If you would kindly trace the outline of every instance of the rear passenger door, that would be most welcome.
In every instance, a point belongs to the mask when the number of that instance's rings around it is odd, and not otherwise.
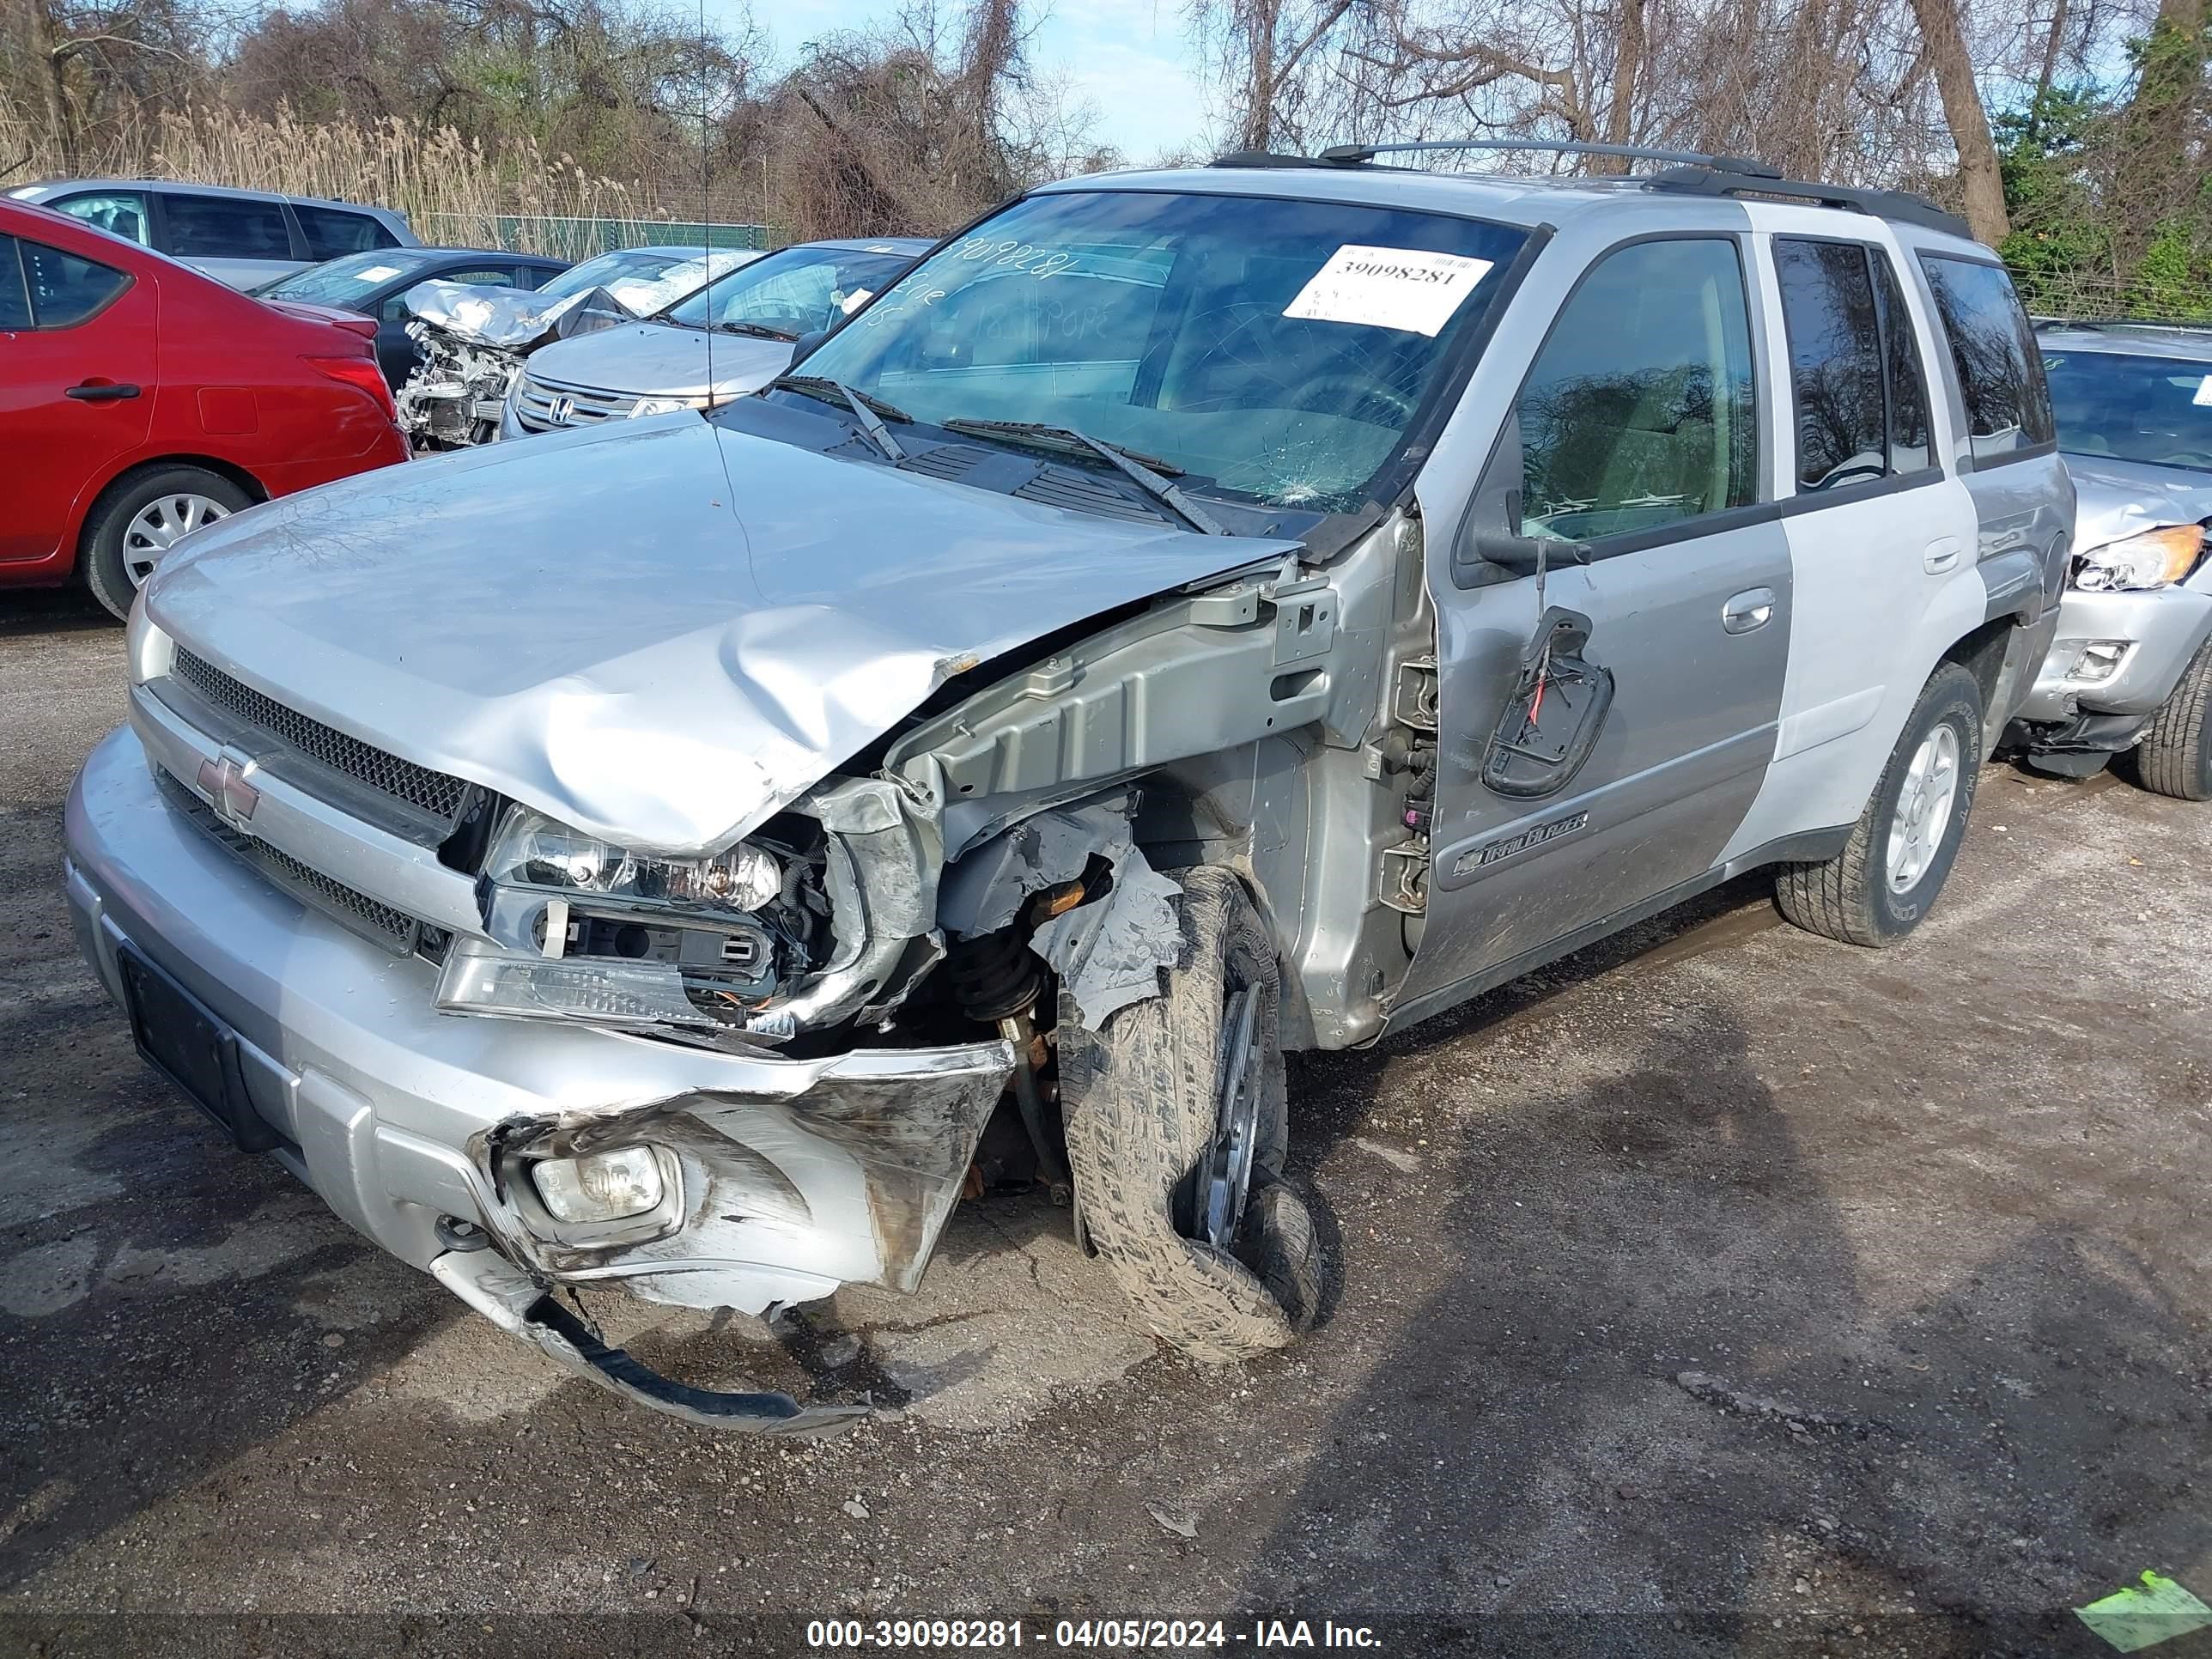
[[[281,199],[223,196],[166,189],[158,193],[159,248],[233,288],[246,289],[298,269],[305,261],[295,252],[289,218]]]
[[[1849,827],[1856,821],[1880,778],[1912,706],[1944,649],[1984,621],[1972,507],[1962,483],[1945,465],[1937,422],[1945,418],[1929,390],[1944,384],[1928,331],[1916,314],[1899,246],[1878,222],[1862,239],[1837,239],[1833,216],[1753,204],[1775,325],[1785,345],[1789,490],[1782,501],[1797,611],[1774,758],[1766,785],[1729,849],[1731,857],[1792,837]]]
[[[1759,319],[1751,307],[1743,238],[1717,233],[1643,239],[1602,253],[1585,270],[1536,349],[1479,483],[1468,526],[1478,536],[1517,516],[1521,535],[1583,543],[1590,562],[1553,563],[1541,579],[1456,555],[1430,587],[1439,610],[1439,743],[1425,927],[1395,1019],[1410,1018],[1501,979],[1571,935],[1619,921],[1709,872],[1753,803],[1771,750],[1792,624],[1788,551],[1761,469]],[[1485,768],[1541,611],[1556,606],[1589,619],[1584,659],[1612,676],[1613,702],[1580,769],[1540,796],[1495,787]]]
[[[2071,497],[2071,482],[2057,453],[2054,417],[2033,327],[2002,264],[1929,250],[1919,254],[1942,336],[1956,370],[1961,418],[1954,451],[1974,507],[1979,539],[1978,575],[1991,615],[2014,611],[2033,615],[2039,602],[2045,606],[2044,643],[2053,631],[2074,526],[2061,506]]]

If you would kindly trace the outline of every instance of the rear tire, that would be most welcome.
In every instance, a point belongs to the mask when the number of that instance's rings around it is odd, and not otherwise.
[[[1202,1363],[1235,1363],[1284,1347],[1310,1325],[1321,1303],[1324,1277],[1316,1231],[1304,1203],[1280,1176],[1287,1132],[1287,1085],[1279,1038],[1279,971],[1273,943],[1240,880],[1230,871],[1200,866],[1185,876],[1182,919],[1187,950],[1184,964],[1168,972],[1164,994],[1117,1011],[1098,1032],[1082,1028],[1073,1002],[1063,996],[1059,1037],[1066,1141],[1088,1238],[1139,1316],[1162,1340]],[[1256,1103],[1250,1188],[1227,1250],[1193,1235],[1192,1179],[1215,1145],[1224,1060],[1224,1003],[1241,987],[1255,991]]]
[[[138,544],[132,533],[143,514],[161,514],[163,502],[196,501],[202,522],[230,514],[252,504],[252,496],[230,479],[198,466],[160,464],[113,482],[88,515],[81,537],[80,566],[86,585],[101,605],[118,617],[127,617],[139,585],[166,549]]]
[[[2136,781],[2147,790],[2179,799],[2198,802],[2212,798],[2212,641],[2207,642],[2191,661],[2172,693],[2155,714],[2133,754]]]
[[[1784,865],[1777,875],[1777,904],[1788,920],[1809,932],[1844,943],[1879,949],[1903,939],[1926,915],[1949,873],[1964,836],[1978,779],[1984,706],[1979,684],[1962,665],[1946,663],[1930,678],[1911,711],[1895,749],[1842,853],[1825,862]],[[1948,786],[1939,781],[1943,764],[1949,765]],[[1945,787],[1948,793],[1939,804],[1935,796]]]

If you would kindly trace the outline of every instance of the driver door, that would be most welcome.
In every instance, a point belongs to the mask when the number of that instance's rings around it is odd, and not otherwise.
[[[1438,738],[1425,925],[1393,1022],[1415,1018],[1511,977],[1558,951],[1660,907],[1716,866],[1757,794],[1773,748],[1792,626],[1789,544],[1761,479],[1762,330],[1750,301],[1742,238],[1717,233],[1635,240],[1602,254],[1588,268],[1555,319],[1521,386],[1450,562],[1432,564],[1430,586],[1438,611]],[[1546,726],[1565,764],[1498,763],[1503,716],[1529,703],[1527,672],[1541,617],[1569,617],[1575,665],[1606,684],[1578,755],[1569,732]],[[1486,534],[1557,550],[1542,574],[1515,574],[1480,555]],[[1567,686],[1553,660],[1551,720]]]

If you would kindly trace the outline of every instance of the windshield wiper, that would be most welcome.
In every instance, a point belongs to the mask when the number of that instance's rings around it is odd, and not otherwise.
[[[784,389],[823,400],[841,403],[848,409],[870,440],[896,465],[907,459],[907,452],[889,432],[883,416],[910,423],[913,418],[895,406],[828,377],[801,374],[785,374],[769,382],[769,389]]]
[[[1072,445],[1102,458],[1195,529],[1209,535],[1234,534],[1195,503],[1167,475],[1182,471],[1165,461],[1102,441],[1069,427],[1038,422],[956,417],[939,422],[947,430],[1020,441],[1041,441],[1048,447],[1063,448]]]
[[[724,331],[751,337],[771,339],[787,343],[795,341],[798,336],[752,322],[732,320],[718,322],[711,325],[715,331]]]

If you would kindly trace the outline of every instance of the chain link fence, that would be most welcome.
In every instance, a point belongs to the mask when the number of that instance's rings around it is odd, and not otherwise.
[[[538,253],[576,262],[624,248],[650,246],[705,246],[733,250],[770,250],[785,245],[790,238],[777,228],[761,223],[712,223],[653,219],[595,218],[534,215],[496,215],[466,213],[425,213],[415,216],[413,228],[427,244],[467,247],[495,247],[507,252]]]
[[[2212,290],[2194,283],[2167,283],[2141,280],[2132,282],[2070,272],[2040,271],[2015,266],[2012,270],[2015,285],[2027,310],[2033,317],[2212,325]]]

